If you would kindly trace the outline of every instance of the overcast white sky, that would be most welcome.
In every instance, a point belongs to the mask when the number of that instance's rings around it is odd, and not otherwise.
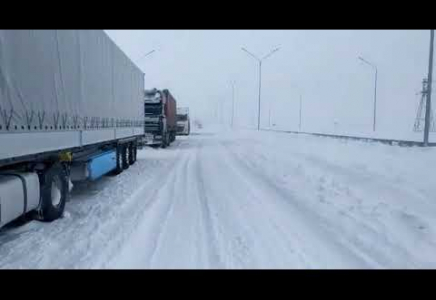
[[[236,80],[235,99],[235,123],[239,126],[253,127],[257,125],[258,75],[258,65],[254,59],[241,50],[243,46],[261,58],[277,46],[281,49],[263,63],[262,82],[262,126],[268,126],[268,111],[271,106],[271,120],[280,129],[298,130],[299,98],[301,93],[303,101],[303,131],[362,133],[371,132],[374,88],[374,71],[356,58],[361,56],[378,66],[378,105],[377,132],[382,135],[390,134],[399,137],[422,136],[411,133],[419,99],[422,79],[427,76],[429,45],[429,30],[393,31],[369,30],[215,30],[106,30],[109,35],[144,72],[146,88],[168,88],[176,98],[179,106],[189,106],[194,116],[207,121],[215,121],[214,116],[218,103],[222,103],[226,123],[230,124],[231,106],[231,93],[230,80]],[[138,61],[143,54],[154,49],[154,53]]]

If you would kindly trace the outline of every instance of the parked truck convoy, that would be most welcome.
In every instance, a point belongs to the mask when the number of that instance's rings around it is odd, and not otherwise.
[[[171,144],[176,139],[177,127],[176,118],[177,104],[175,99],[167,89],[160,90],[156,89],[146,90],[144,93],[144,113],[145,117],[144,122],[144,138],[142,141],[142,145],[155,146],[160,146],[165,148]]]
[[[144,136],[144,74],[115,44],[102,30],[0,30],[0,227],[9,222],[24,215],[32,215],[42,221],[52,221],[62,216],[69,193],[70,181],[94,180],[108,173],[119,174],[135,162],[138,143]],[[174,138],[172,120],[167,120],[165,142]],[[171,98],[168,91],[162,91],[164,99]]]
[[[181,108],[177,108],[177,135],[189,135],[190,133],[190,125],[189,108],[187,107],[179,107]]]

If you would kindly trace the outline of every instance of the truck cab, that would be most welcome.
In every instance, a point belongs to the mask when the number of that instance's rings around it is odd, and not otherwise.
[[[185,107],[182,107],[177,109],[177,135],[189,135],[190,133],[190,125],[189,108]]]
[[[171,95],[168,90],[161,90],[153,89],[144,91],[144,135],[143,144],[151,146],[160,146],[164,148],[170,145],[175,140],[176,132],[176,122],[175,118],[176,108],[176,103],[174,99]]]

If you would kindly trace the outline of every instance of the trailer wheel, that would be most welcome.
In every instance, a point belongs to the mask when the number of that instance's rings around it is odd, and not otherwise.
[[[110,174],[112,175],[119,175],[123,170],[122,148],[122,147],[123,146],[119,145],[116,150],[116,166],[115,170]]]
[[[54,221],[62,216],[69,193],[68,175],[62,165],[56,165],[40,174],[40,190],[41,200],[39,212],[39,219],[46,222]]]
[[[134,151],[135,146],[134,143],[130,143],[128,148],[128,152],[129,154],[128,159],[129,165],[133,165],[135,161],[134,153],[135,149]]]
[[[127,144],[122,146],[122,166],[123,170],[125,170],[129,168],[129,160],[130,148],[129,144]]]
[[[131,150],[132,148],[131,163],[129,164],[133,165],[136,162],[137,158],[137,145],[138,144],[134,143],[133,142],[132,146]]]

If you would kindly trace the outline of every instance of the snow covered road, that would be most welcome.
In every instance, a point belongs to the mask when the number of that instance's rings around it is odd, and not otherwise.
[[[436,149],[404,148],[352,141],[348,142],[323,138],[268,132],[242,131],[204,131],[186,137],[181,137],[168,149],[146,149],[141,151],[136,164],[117,177],[106,177],[97,182],[78,185],[74,187],[71,201],[67,205],[65,217],[50,224],[34,222],[0,231],[0,268],[436,268],[436,180],[433,173],[436,162]]]

